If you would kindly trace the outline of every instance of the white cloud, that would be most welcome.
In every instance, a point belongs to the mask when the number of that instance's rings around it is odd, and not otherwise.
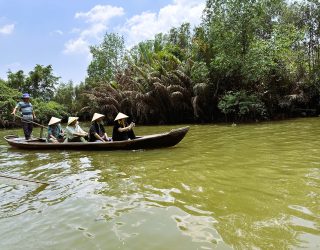
[[[56,30],[53,32],[59,35],[63,35],[63,31],[59,30]]]
[[[14,24],[9,24],[5,25],[1,27],[0,28],[0,34],[7,35],[11,34],[14,30],[15,26]]]
[[[166,6],[160,9],[158,13],[148,12],[144,12],[139,15],[134,16],[127,21],[124,26],[119,28],[119,32],[124,34],[126,38],[128,46],[131,46],[143,40],[149,39],[153,38],[155,34],[162,32],[167,32],[170,28],[179,26],[183,23],[187,22],[193,25],[198,25],[201,21],[202,13],[205,7],[205,0],[174,0],[172,4]]]
[[[80,33],[81,31],[82,30],[78,28],[74,28],[70,31],[71,35],[73,33]]]
[[[162,8],[157,12],[153,12],[147,11],[131,17],[125,21],[123,25],[118,26],[114,31],[125,37],[127,45],[129,47],[141,41],[154,38],[154,35],[161,32],[167,32],[170,28],[179,26],[183,23],[187,22],[191,24],[191,26],[198,25],[201,21],[202,13],[205,7],[206,0],[173,0],[172,4],[170,4]],[[70,54],[73,53],[89,53],[89,45],[101,40],[105,32],[107,31],[110,20],[115,17],[120,17],[125,14],[123,8],[107,5],[97,5],[87,12],[79,12],[75,14],[75,19],[82,19],[89,25],[84,29],[74,29],[72,33],[77,37],[68,41],[65,45],[64,53]]]
[[[59,30],[54,30],[56,31],[53,31],[49,34],[53,36],[53,35],[57,35],[62,36],[64,34],[63,31]]]
[[[88,54],[89,52],[89,46],[88,42],[84,40],[81,37],[73,40],[69,40],[65,45],[64,53],[67,54],[71,54],[75,53],[80,54]]]
[[[107,26],[105,24],[101,23],[96,23],[92,25],[89,28],[82,31],[81,30],[80,36],[83,38],[92,39],[90,38],[99,39],[101,34],[102,34],[107,30]]]
[[[124,15],[124,9],[121,7],[116,7],[108,5],[95,5],[90,11],[86,12],[79,12],[75,14],[75,18],[80,18],[84,19],[86,23],[89,23],[89,26],[83,30],[79,29],[73,29],[71,33],[79,34],[77,38],[69,40],[65,45],[64,53],[69,54],[81,53],[85,53],[89,54],[89,49],[88,47],[91,41],[97,41],[102,38],[108,27],[107,25],[111,19],[115,17]]]
[[[114,17],[119,16],[123,16],[124,14],[124,9],[121,7],[116,7],[108,5],[97,5],[94,7],[89,11],[87,12],[82,12],[76,13],[75,18],[83,18],[88,22],[99,23],[103,23],[107,22]]]

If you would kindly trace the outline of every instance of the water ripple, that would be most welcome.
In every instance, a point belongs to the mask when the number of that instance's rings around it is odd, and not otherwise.
[[[106,152],[78,152],[58,151],[28,152],[9,148],[4,142],[0,142],[0,169],[3,174],[49,182],[49,186],[0,178],[0,230],[1,236],[0,249],[18,249],[22,246],[26,249],[106,249],[154,249],[286,249],[299,248],[316,249],[320,248],[320,139],[316,136],[320,131],[320,121],[316,119],[305,119],[275,123],[267,123],[232,126],[228,125],[192,125],[187,136],[177,147],[157,150]],[[137,133],[146,134],[172,128],[170,127],[137,127]],[[0,131],[0,137],[7,132]]]

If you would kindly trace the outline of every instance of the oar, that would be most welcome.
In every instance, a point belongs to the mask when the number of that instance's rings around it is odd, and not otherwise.
[[[43,128],[47,129],[47,127],[41,124],[37,123],[33,121],[27,120],[22,117],[15,114],[14,115],[14,116],[19,118],[23,120],[24,122],[28,123],[32,123],[36,125],[41,127],[40,134],[40,138],[44,137],[43,136]]]
[[[32,179],[25,178],[21,177],[15,177],[6,175],[0,174],[0,178],[1,177],[9,179],[17,180],[22,181],[31,182],[44,185],[49,185],[49,183],[47,182],[40,181]]]
[[[43,128],[47,128],[47,127],[41,124],[37,123],[33,121],[27,120],[22,117],[15,114],[13,115],[19,118],[28,123],[32,123]]]

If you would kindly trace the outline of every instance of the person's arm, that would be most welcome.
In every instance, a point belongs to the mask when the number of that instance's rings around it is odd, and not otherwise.
[[[33,114],[33,119],[36,119],[36,116],[34,111],[32,112]]]
[[[59,125],[59,134],[60,136],[64,136],[65,131],[63,129],[59,123],[58,127]]]
[[[111,140],[111,137],[110,139],[105,131],[104,136],[108,142],[109,141]]]
[[[86,136],[86,133],[75,132],[71,133],[76,136],[80,136],[81,137]]]
[[[78,124],[75,130],[77,132],[73,134],[79,136],[85,136],[89,134],[83,130]]]
[[[15,107],[12,112],[12,113],[10,114],[15,115],[17,108]]]
[[[101,140],[101,141],[106,142],[105,140],[100,137],[98,133],[94,133],[94,137],[95,135],[96,139]]]
[[[14,115],[15,115],[16,112],[19,107],[19,103],[18,103],[13,110],[11,114]]]
[[[52,132],[52,128],[49,127],[47,132],[48,134],[49,139],[53,139],[54,141],[58,140],[54,137],[56,136],[53,136]]]
[[[88,133],[84,131],[80,128],[82,130],[75,131],[74,130],[73,135],[83,137],[87,135]]]
[[[51,133],[50,138],[51,138],[55,140],[57,140],[56,137],[54,137]]]
[[[130,131],[134,125],[134,123],[131,123],[130,125],[123,128],[119,127],[118,130],[120,132]]]

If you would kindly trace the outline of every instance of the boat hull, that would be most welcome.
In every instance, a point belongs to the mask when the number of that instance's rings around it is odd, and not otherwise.
[[[114,150],[127,150],[150,149],[168,147],[174,146],[180,142],[188,132],[189,127],[184,127],[182,128],[174,129],[169,132],[165,133],[143,136],[137,138],[133,140],[120,141],[106,142],[89,142],[85,143],[79,142],[57,143],[47,143],[40,139],[30,140],[26,141],[24,138],[20,138],[16,136],[9,135],[4,137],[10,146],[20,149],[33,150],[95,150],[103,150],[107,151]]]

